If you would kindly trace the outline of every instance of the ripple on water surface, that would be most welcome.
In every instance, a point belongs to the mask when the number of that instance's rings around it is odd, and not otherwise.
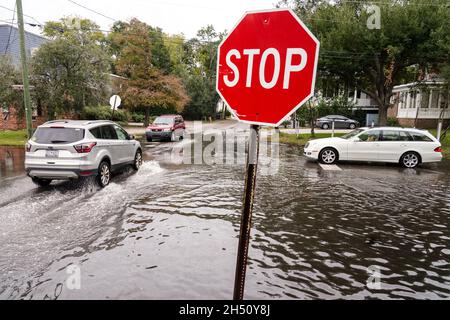
[[[87,187],[81,190],[58,186],[43,193],[35,192],[21,200],[0,204],[0,221],[2,298],[96,298],[231,299],[243,187],[243,168],[239,166],[203,166],[197,165],[163,166],[153,161],[146,163],[137,174],[126,173],[104,190]],[[348,298],[358,299],[369,298],[450,298],[450,288],[449,177],[434,170],[421,169],[413,172],[392,166],[342,165],[343,172],[324,172],[314,163],[305,162],[298,149],[282,147],[279,172],[275,175],[258,176],[246,289],[246,299],[278,298],[323,299]],[[66,284],[68,265],[80,265],[82,281],[80,290],[68,290]],[[379,272],[381,280],[379,289],[371,289],[366,285],[372,270]]]

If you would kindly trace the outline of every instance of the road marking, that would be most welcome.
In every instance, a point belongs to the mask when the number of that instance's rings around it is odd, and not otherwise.
[[[329,165],[325,164],[323,164],[319,163],[319,165],[323,170],[328,171],[342,171],[342,169],[338,166],[334,164]]]

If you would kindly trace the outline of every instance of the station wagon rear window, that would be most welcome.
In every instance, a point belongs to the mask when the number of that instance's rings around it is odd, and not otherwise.
[[[409,134],[413,137],[414,141],[428,142],[432,142],[433,140],[429,138],[429,137],[424,134],[423,134],[416,132],[409,132]]]
[[[64,144],[73,143],[82,140],[84,137],[84,129],[76,128],[52,127],[47,127],[43,128],[38,128],[32,137],[32,141],[42,144]]]

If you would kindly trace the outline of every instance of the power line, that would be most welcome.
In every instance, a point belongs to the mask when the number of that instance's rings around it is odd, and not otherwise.
[[[0,8],[3,8],[4,9],[12,12],[16,10],[14,10],[9,8],[2,5],[0,5]]]
[[[0,19],[0,22],[15,26],[19,25],[18,24],[18,23],[12,20],[13,19],[8,20]],[[28,22],[24,21],[24,25],[25,24],[32,27],[42,27],[42,25],[40,24]]]
[[[115,19],[102,13],[95,10],[89,8],[72,0],[66,0],[84,9],[94,13],[103,17],[111,20],[115,22],[118,20],[116,19]]]
[[[369,1],[365,2],[356,0],[340,0],[339,3],[353,3],[367,5],[376,4],[383,5],[390,5],[394,4],[392,2],[374,1]],[[409,6],[409,5],[418,6],[442,6],[445,4],[441,3],[437,3],[425,2],[420,3],[416,2],[412,3],[408,2],[404,5]],[[450,5],[450,1],[449,3],[448,1],[447,6]],[[338,4],[335,1],[334,4]],[[400,3],[395,3],[398,4]]]
[[[4,20],[0,19],[0,22],[5,23],[12,25],[17,24],[11,21],[13,20]]]
[[[349,51],[329,50],[320,50],[320,55],[324,57],[334,58],[353,59],[361,57],[368,56],[380,55],[380,53],[376,52]],[[182,45],[186,42],[185,38],[181,44],[178,40],[167,38],[163,39],[163,43],[172,43],[178,45]],[[91,31],[95,31],[102,32],[108,34],[116,32],[112,30],[108,30],[97,28],[92,28]],[[81,29],[69,27],[64,27],[64,30],[74,31],[78,31]],[[131,32],[126,32],[127,35],[136,36],[142,36],[142,34],[133,33]],[[201,40],[197,38],[196,40],[201,43],[205,43],[208,44],[212,42],[205,40]],[[27,23],[26,24],[43,28],[45,25],[39,25]],[[55,27],[50,26],[56,30],[63,31]]]
[[[9,8],[2,5],[0,5],[0,8],[7,10],[11,12],[15,12],[15,6],[14,9]],[[25,14],[22,16],[27,17],[35,21],[39,24],[43,24],[42,23],[33,17]]]
[[[355,52],[331,51],[321,50],[321,56],[323,52],[324,53],[331,53],[323,57],[334,57],[345,58],[346,55],[358,56],[380,54],[378,53]],[[119,21],[115,19],[95,10],[91,9],[72,0],[66,0],[87,10],[111,20],[116,22]],[[102,32],[107,34],[115,32],[112,30],[106,30],[98,28],[92,28],[91,31],[97,31]],[[176,44],[180,44],[179,41],[165,38],[162,42],[167,42]],[[36,24],[27,22],[25,24],[35,27],[44,27],[44,25],[40,23]],[[315,20],[338,21],[336,20],[310,17],[309,20]],[[342,2],[357,3],[361,2],[350,0],[343,0]],[[210,43],[210,41],[195,39],[202,43]],[[0,7],[13,12],[15,11],[1,5],[0,5]],[[68,30],[80,30],[75,28],[65,28]],[[141,36],[141,34],[126,33],[132,35]],[[36,21],[39,21],[31,16],[27,16]],[[383,2],[376,2],[370,2],[373,3],[384,3]],[[441,4],[431,4],[434,5],[443,5]],[[9,23],[11,22],[3,21]]]
[[[10,41],[13,28],[12,25],[10,27],[7,43],[5,47],[4,54],[6,54],[10,45]],[[14,23],[15,15],[16,4],[15,4],[13,12],[12,20],[11,24],[15,24]]]
[[[78,31],[82,30],[78,28],[71,28],[66,26],[62,27],[65,28],[62,30],[54,26],[49,26],[49,27],[59,31],[67,30],[70,31]],[[96,31],[108,34],[116,32],[113,30],[108,30],[97,28],[91,28],[90,31]],[[36,24],[27,22],[23,22],[26,24],[35,27],[45,28],[45,25],[41,24]],[[176,40],[169,39],[165,38],[167,39],[163,39],[163,42],[171,42],[175,44],[180,44],[180,42]],[[205,43],[211,43],[217,41],[217,42],[220,40],[211,41],[196,39],[198,42]],[[130,32],[126,32],[127,35],[142,36],[142,34],[134,33]]]
[[[324,58],[354,60],[381,55],[381,53],[377,52],[348,51],[330,50],[320,50],[320,56]],[[182,43],[175,39],[165,38],[162,43],[172,43],[178,45],[183,45],[188,39],[184,39]],[[92,28],[91,31],[95,31],[102,32],[108,34],[116,31],[110,30],[106,30],[98,28]],[[127,32],[126,35],[142,36],[142,34]],[[198,42],[203,43],[210,44],[210,41],[204,40],[196,39]],[[81,29],[75,28],[71,28],[65,27],[66,30],[78,31]],[[25,23],[33,26],[44,27],[44,25],[40,25]]]

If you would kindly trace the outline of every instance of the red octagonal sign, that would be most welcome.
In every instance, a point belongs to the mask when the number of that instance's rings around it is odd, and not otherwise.
[[[254,124],[279,126],[283,120],[296,110],[313,95],[319,48],[319,42],[309,30],[291,10],[278,10],[247,12],[241,20],[220,45],[218,51],[217,91],[228,106],[231,112],[241,121]]]

